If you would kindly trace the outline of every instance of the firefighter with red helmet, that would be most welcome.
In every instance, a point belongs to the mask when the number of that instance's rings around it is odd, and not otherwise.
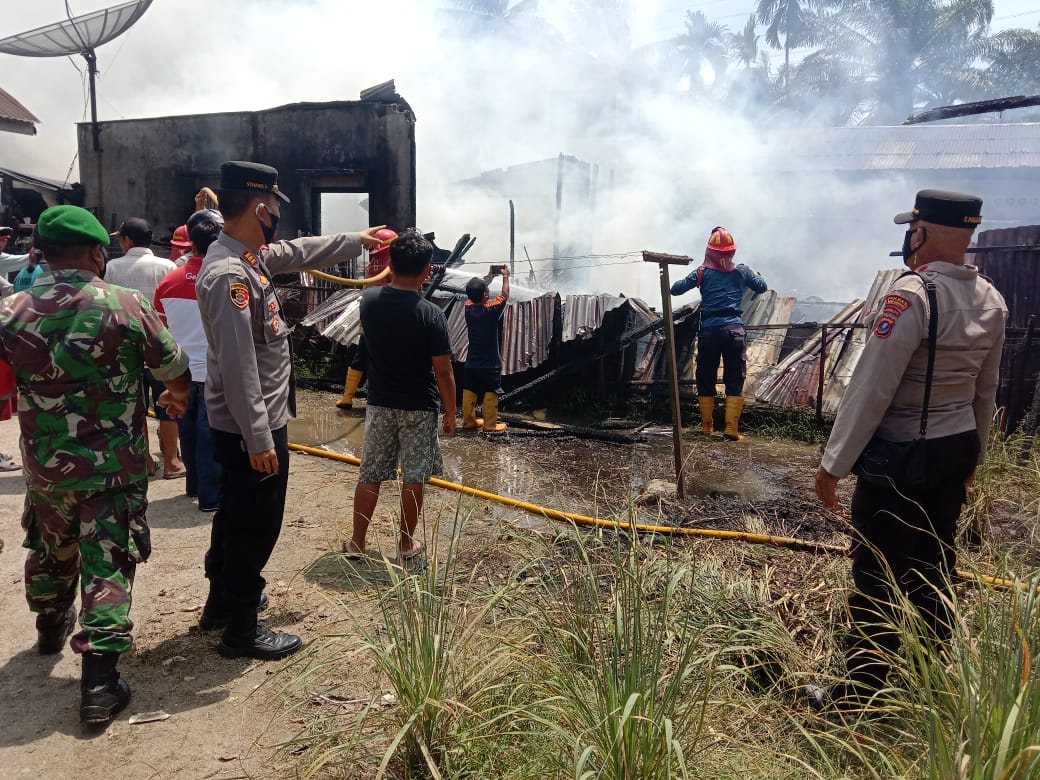
[[[365,287],[385,285],[391,281],[388,273],[377,280],[389,268],[390,252],[390,245],[397,237],[397,233],[391,229],[383,228],[375,232],[375,237],[382,242],[370,255],[366,268],[366,279],[373,280]],[[356,351],[347,372],[343,396],[336,403],[337,409],[348,410],[352,408],[355,394],[364,376],[367,366],[367,351],[363,332],[359,339]]]
[[[720,225],[714,228],[707,243],[703,264],[670,288],[672,296],[680,295],[696,287],[701,292],[701,320],[696,359],[696,381],[702,420],[702,432],[709,435],[714,432],[713,417],[718,369],[722,361],[726,396],[724,439],[736,441],[742,438],[738,431],[740,417],[743,407],[743,387],[746,376],[746,332],[742,317],[742,300],[746,287],[759,295],[767,290],[765,279],[752,268],[732,262],[737,248],[732,234]]]

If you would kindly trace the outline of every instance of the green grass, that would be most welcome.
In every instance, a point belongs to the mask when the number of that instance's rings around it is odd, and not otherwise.
[[[308,746],[298,763],[302,776],[341,777],[620,780],[758,778],[796,779],[1023,780],[1040,777],[1040,575],[1017,557],[997,557],[991,548],[961,554],[961,568],[1004,574],[1017,569],[1026,578],[1011,590],[976,582],[957,585],[954,636],[939,652],[922,641],[918,616],[905,602],[898,611],[903,648],[892,660],[896,672],[865,714],[845,718],[812,714],[800,694],[803,684],[840,679],[847,560],[706,542],[644,544],[628,535],[571,531],[564,542],[513,532],[501,548],[475,547],[457,516],[450,546],[424,573],[409,573],[387,564],[385,584],[369,597],[367,614],[352,603],[354,630],[336,638],[336,653],[305,657],[291,667],[299,678],[338,679],[352,691],[351,669],[366,667],[395,695],[393,706],[382,708],[374,697],[350,714],[311,718],[296,745]],[[1035,453],[1023,460],[1014,442],[995,444],[974,488],[974,513],[990,508],[1023,518],[1036,515],[1040,480]]]

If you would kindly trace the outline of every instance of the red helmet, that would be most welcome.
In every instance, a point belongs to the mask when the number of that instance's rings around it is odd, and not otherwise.
[[[707,249],[722,253],[730,253],[735,252],[737,247],[734,239],[731,233],[722,227],[716,227],[713,230],[707,244]]]
[[[391,242],[399,236],[393,229],[383,228],[375,232],[375,237],[382,242],[378,248],[370,251],[370,257],[381,256],[385,253],[389,253],[389,249]]]
[[[188,226],[186,224],[177,227],[172,236],[171,243],[174,247],[189,249],[191,248],[191,242],[189,236]]]

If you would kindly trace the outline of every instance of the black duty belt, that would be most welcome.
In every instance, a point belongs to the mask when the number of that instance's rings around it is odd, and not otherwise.
[[[743,313],[739,310],[734,308],[705,311],[701,314],[703,319],[719,317],[729,317],[733,316],[737,317],[741,317]]]

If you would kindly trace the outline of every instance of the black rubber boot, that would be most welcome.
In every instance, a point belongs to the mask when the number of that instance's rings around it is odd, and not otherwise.
[[[56,654],[62,651],[66,641],[75,629],[77,618],[77,611],[74,605],[61,612],[36,615],[36,626],[38,637],[38,652],[42,655]]]
[[[111,652],[88,652],[83,654],[82,661],[80,720],[84,725],[102,725],[109,721],[128,704],[131,696],[130,687],[118,671],[119,654]]]

